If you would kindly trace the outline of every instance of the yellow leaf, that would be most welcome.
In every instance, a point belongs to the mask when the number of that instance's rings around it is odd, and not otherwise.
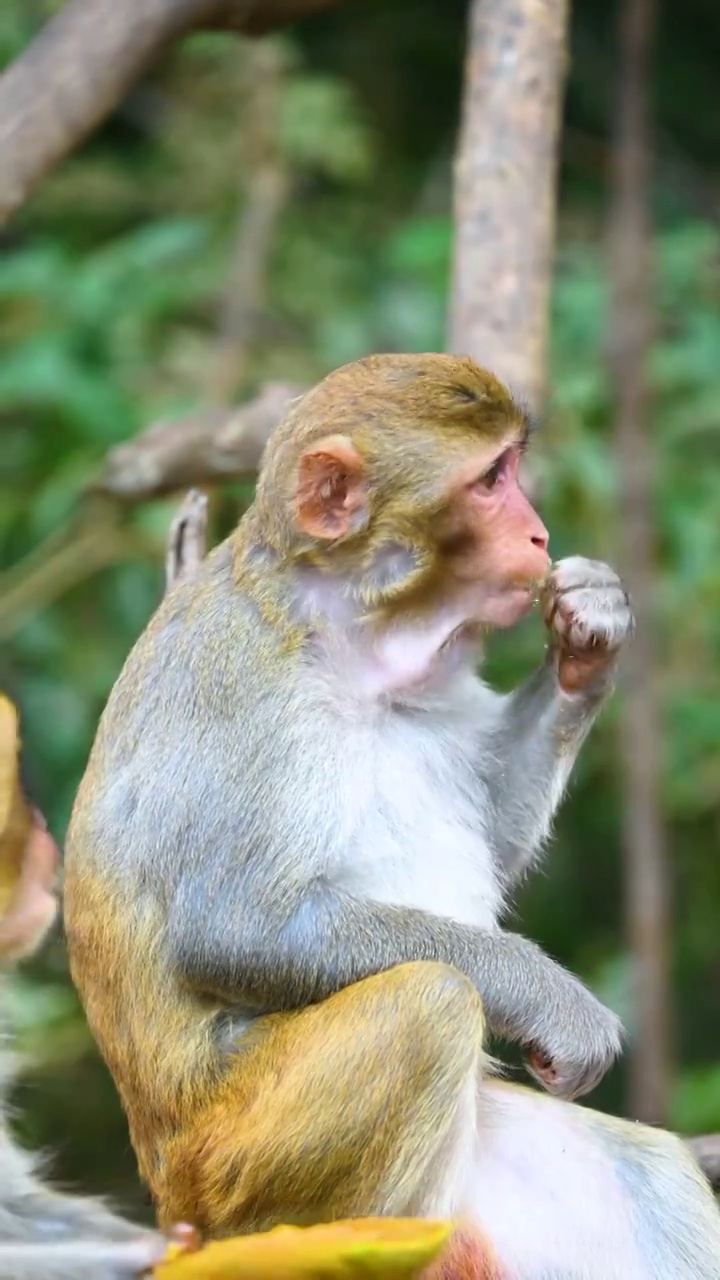
[[[380,1280],[409,1280],[429,1265],[440,1253],[452,1233],[453,1223],[412,1219],[379,1218],[351,1220],[305,1228],[282,1226],[271,1231],[212,1243],[193,1253],[184,1252],[172,1245],[164,1261],[154,1268],[154,1280],[364,1280],[367,1276]]]

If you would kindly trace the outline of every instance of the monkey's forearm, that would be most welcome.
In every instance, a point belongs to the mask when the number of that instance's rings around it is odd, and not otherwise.
[[[242,912],[225,913],[216,903],[204,909],[196,888],[188,893],[188,911],[180,911],[175,923],[174,956],[184,978],[197,988],[255,1013],[289,1010],[315,1003],[369,976],[411,961],[437,961],[453,967],[470,978],[481,996],[490,1030],[522,1043],[545,1042],[547,1026],[555,1021],[576,1027],[587,1022],[587,1004],[601,1008],[582,984],[525,937],[500,931],[485,931],[417,910],[358,899],[328,886],[306,891],[281,921],[267,905],[253,914],[244,902]]]
[[[546,836],[583,742],[612,687],[612,674],[606,674],[581,693],[569,695],[559,685],[554,657],[551,651],[541,667],[516,691],[503,701],[486,756],[480,767],[489,790],[491,839],[505,875],[512,881],[524,871]]]

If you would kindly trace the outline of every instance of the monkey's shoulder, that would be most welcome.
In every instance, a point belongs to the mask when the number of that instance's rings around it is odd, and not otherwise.
[[[109,698],[104,721],[122,719],[125,732],[132,721],[146,733],[151,730],[156,717],[165,732],[176,720],[189,721],[201,718],[207,728],[215,715],[225,720],[265,694],[265,686],[272,687],[281,663],[273,641],[272,631],[249,592],[233,580],[232,547],[225,542],[212,552],[193,579],[178,586],[164,599],[130,653]]]

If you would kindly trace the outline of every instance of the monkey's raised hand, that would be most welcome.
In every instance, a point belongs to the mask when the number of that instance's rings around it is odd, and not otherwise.
[[[559,561],[553,568],[541,593],[541,604],[557,659],[558,680],[563,690],[569,693],[581,692],[597,681],[612,674],[620,647],[634,632],[634,617],[627,594],[618,575],[607,564],[576,556]]]

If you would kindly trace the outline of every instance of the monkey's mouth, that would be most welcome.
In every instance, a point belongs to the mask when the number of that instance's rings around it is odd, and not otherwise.
[[[505,628],[513,625],[527,615],[533,607],[538,597],[538,589],[536,584],[524,583],[513,583],[487,597],[476,620],[485,626]]]

